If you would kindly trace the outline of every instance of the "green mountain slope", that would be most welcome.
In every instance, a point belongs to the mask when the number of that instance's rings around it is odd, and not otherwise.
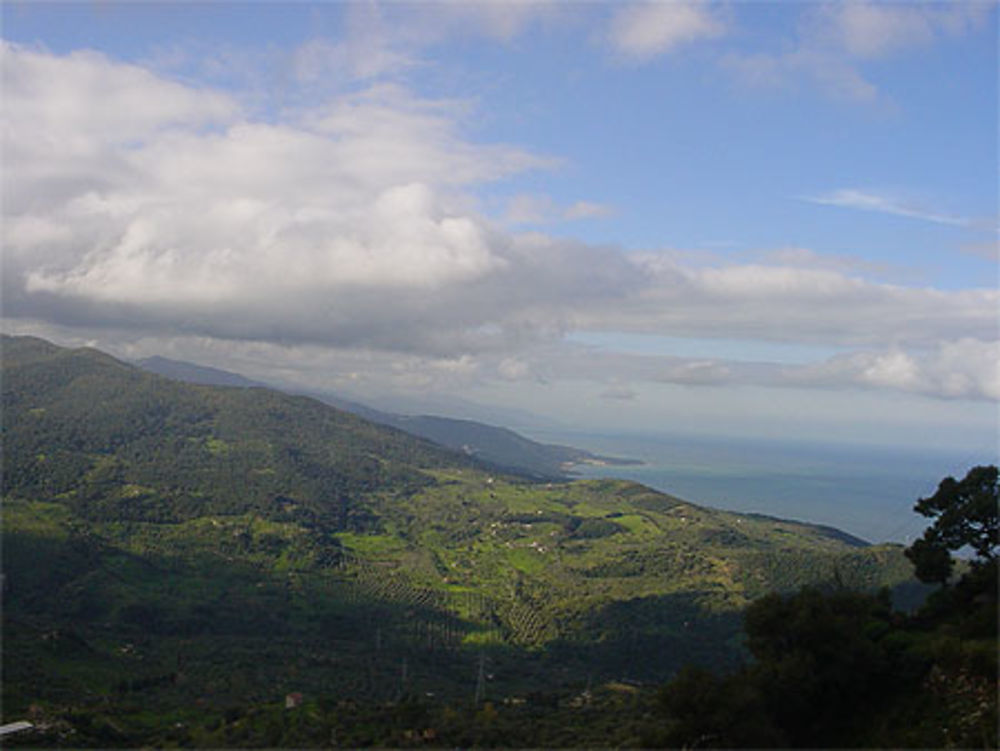
[[[812,583],[875,588],[908,582],[910,567],[898,547],[864,545],[827,528],[712,510],[622,480],[534,483],[493,472],[467,457],[308,399],[261,389],[197,386],[159,378],[92,350],[64,350],[35,338],[3,339],[3,439],[4,707],[8,713],[24,712],[29,705],[115,707],[120,716],[101,743],[110,746],[124,715],[141,724],[137,706],[156,713],[215,708],[276,700],[292,690],[347,701],[387,701],[410,695],[469,698],[476,689],[478,654],[489,656],[488,694],[500,698],[619,678],[661,682],[686,662],[723,666],[740,659],[740,612],[747,602],[765,593]]]
[[[474,421],[428,415],[386,415],[382,418],[369,418],[431,440],[455,450],[459,450],[499,466],[512,470],[532,473],[543,478],[564,479],[575,464],[596,463],[615,465],[642,464],[638,461],[597,455],[581,449],[555,444],[546,444],[531,440],[511,430]]]
[[[307,394],[334,407],[357,415],[368,421],[397,428],[494,465],[498,468],[543,479],[566,479],[567,473],[573,464],[596,463],[618,465],[642,463],[632,460],[600,456],[578,448],[534,441],[508,429],[470,420],[431,415],[406,415],[387,412],[329,394],[313,393]],[[174,379],[204,385],[222,385],[248,387],[265,385],[248,379],[238,374],[186,362],[153,356],[135,363],[145,370]]]
[[[183,384],[146,373],[94,350],[63,350],[35,338],[3,339],[4,493],[64,502],[85,518],[96,520],[178,521],[208,514],[244,513],[251,510],[267,517],[310,519],[332,529],[365,527],[370,524],[363,501],[370,493],[411,492],[433,481],[420,470],[431,467],[474,465],[471,461],[396,430],[381,427],[303,397],[292,397],[264,389],[215,388]]]

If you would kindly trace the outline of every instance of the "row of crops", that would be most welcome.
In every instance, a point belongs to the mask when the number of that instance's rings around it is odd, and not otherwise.
[[[344,550],[338,563],[337,573],[347,585],[347,597],[354,603],[376,605],[381,614],[377,628],[384,639],[393,638],[427,648],[454,648],[473,644],[479,646],[509,644],[528,646],[540,644],[552,637],[552,625],[529,603],[513,596],[500,600],[493,599],[478,591],[463,589],[439,589],[415,585],[406,575],[390,564],[375,561]]]

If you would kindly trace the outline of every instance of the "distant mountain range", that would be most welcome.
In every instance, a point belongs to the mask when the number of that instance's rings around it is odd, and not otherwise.
[[[147,371],[173,379],[189,383],[217,386],[228,386],[244,388],[258,387],[263,388],[272,388],[268,384],[250,379],[236,373],[207,366],[167,358],[159,356],[153,356],[137,360],[135,364]]]
[[[597,455],[574,447],[536,442],[508,429],[470,420],[431,415],[405,415],[387,412],[322,392],[300,392],[376,423],[391,426],[457,451],[476,457],[501,469],[522,473],[541,479],[565,479],[577,464],[618,465],[638,465],[642,461]],[[221,386],[280,388],[249,379],[239,374],[193,363],[156,356],[136,361],[140,368],[166,377],[190,383]]]

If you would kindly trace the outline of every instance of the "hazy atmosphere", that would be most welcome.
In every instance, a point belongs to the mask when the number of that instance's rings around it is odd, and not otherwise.
[[[157,354],[220,367],[284,385],[324,390],[394,408],[489,416],[513,427],[692,432],[989,450],[995,446],[1000,385],[997,310],[997,12],[995,3],[461,3],[191,4],[10,2],[3,5],[3,319],[6,333],[34,333],[65,345],[90,344],[128,359]]]

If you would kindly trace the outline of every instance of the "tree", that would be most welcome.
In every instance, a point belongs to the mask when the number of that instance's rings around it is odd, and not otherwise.
[[[826,592],[813,588],[804,588],[792,596],[770,594],[752,603],[745,612],[746,645],[755,659],[748,674],[763,696],[767,714],[785,736],[785,747],[849,747],[856,744],[856,736],[879,713],[897,669],[882,639],[892,628],[888,592],[875,595],[842,589]]]
[[[659,705],[669,719],[661,730],[648,729],[641,743],[644,747],[705,748],[774,748],[788,746],[787,738],[772,723],[763,700],[762,691],[746,670],[727,677],[720,677],[703,668],[687,665],[659,693]]]
[[[916,576],[923,581],[945,583],[950,577],[953,566],[951,552],[970,546],[977,555],[972,564],[974,568],[995,566],[1000,548],[998,541],[998,500],[1000,496],[1000,485],[997,466],[976,466],[960,482],[949,476],[940,482],[937,492],[932,496],[919,500],[914,508],[919,513],[935,520],[920,539],[904,552],[914,564]]]

